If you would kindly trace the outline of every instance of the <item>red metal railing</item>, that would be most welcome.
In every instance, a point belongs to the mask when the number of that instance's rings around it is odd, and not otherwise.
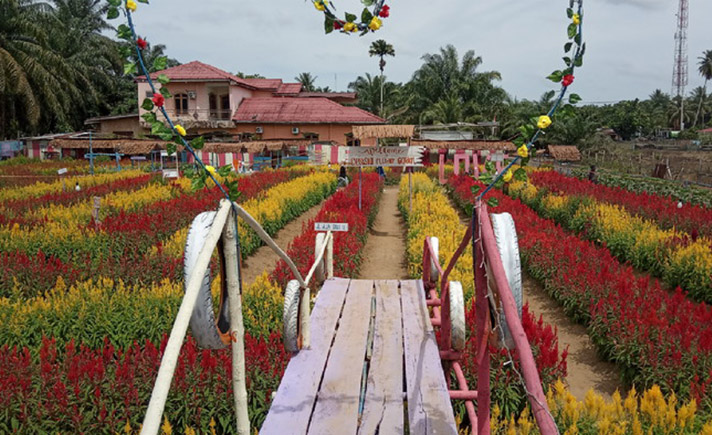
[[[489,381],[490,359],[488,343],[492,334],[485,262],[489,266],[499,299],[518,354],[522,374],[534,417],[543,435],[559,433],[549,411],[530,345],[524,332],[502,263],[485,203],[477,202],[472,220],[462,241],[444,271],[428,236],[424,242],[423,263],[423,281],[425,286],[428,306],[432,307],[431,320],[433,326],[440,328],[439,350],[447,380],[451,370],[455,373],[459,389],[450,391],[451,400],[464,400],[471,425],[478,435],[490,434],[490,388]],[[475,305],[476,315],[475,336],[478,340],[477,353],[477,373],[478,391],[469,390],[460,362],[462,354],[452,349],[449,288],[448,276],[470,242],[473,250],[473,265],[475,288]],[[431,277],[431,263],[437,272],[437,277]],[[473,404],[477,400],[477,411]],[[473,240],[473,233],[479,235]],[[439,281],[440,287],[439,295],[437,289]]]

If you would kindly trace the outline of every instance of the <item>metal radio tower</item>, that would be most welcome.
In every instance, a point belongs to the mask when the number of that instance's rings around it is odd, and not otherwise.
[[[677,30],[675,34],[675,51],[674,66],[672,84],[672,95],[680,97],[680,130],[684,130],[684,107],[685,87],[688,83],[688,67],[687,44],[688,12],[688,0],[679,0],[679,9],[677,13]]]

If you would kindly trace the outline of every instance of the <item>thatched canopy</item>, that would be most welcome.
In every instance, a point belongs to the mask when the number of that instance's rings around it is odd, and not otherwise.
[[[284,140],[271,140],[259,141],[237,142],[206,142],[205,146],[202,150],[214,153],[237,153],[241,152],[258,153],[262,152],[265,148],[269,151],[275,151],[294,146],[306,146],[311,145],[312,141],[306,140],[294,140],[286,139]]]
[[[361,125],[352,127],[354,137],[358,139],[371,138],[409,138],[413,136],[415,125]]]
[[[492,150],[515,151],[516,147],[513,143],[504,141],[465,140],[457,141],[416,140],[411,140],[411,146],[422,146],[428,149],[450,149],[461,150],[459,149],[480,151],[487,150]]]
[[[550,156],[554,159],[558,161],[581,161],[581,155],[579,151],[576,146],[549,145],[547,149]]]
[[[93,139],[91,142],[91,147],[96,150],[101,149],[111,149],[127,155],[147,154],[156,149],[164,149],[166,142],[159,140],[145,140],[123,139]],[[56,148],[69,149],[90,149],[90,139],[67,139],[59,138],[51,141],[50,145]]]

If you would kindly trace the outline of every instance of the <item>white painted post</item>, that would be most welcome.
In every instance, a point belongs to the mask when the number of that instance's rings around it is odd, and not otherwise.
[[[320,233],[322,232],[316,234],[314,252],[315,259],[316,261],[320,253],[325,242],[326,233]],[[315,273],[315,277],[318,282],[324,282],[324,266],[323,261],[319,261],[316,268]]]
[[[237,424],[237,433],[241,435],[250,435],[250,423],[248,413],[245,366],[244,338],[245,334],[243,322],[238,265],[239,260],[237,251],[235,217],[232,211],[222,232],[226,269],[226,280],[228,295],[230,320],[232,329],[231,333],[232,343],[232,375],[235,409]]]
[[[182,344],[186,334],[191,315],[194,309],[205,272],[208,267],[214,249],[221,235],[223,227],[230,211],[230,203],[226,200],[222,200],[202,249],[198,257],[192,274],[187,282],[186,291],[168,340],[161,362],[141,431],[141,435],[150,435],[157,434],[162,421],[163,412]]]
[[[300,308],[299,310],[300,320],[301,344],[301,349],[306,349],[310,348],[310,305],[311,297],[309,288],[305,288],[301,290]]]
[[[334,275],[333,260],[333,246],[334,238],[333,233],[329,230],[328,234],[326,256],[326,271],[327,279],[331,279]]]

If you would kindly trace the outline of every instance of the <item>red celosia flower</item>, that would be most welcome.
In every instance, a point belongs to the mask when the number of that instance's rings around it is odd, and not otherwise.
[[[384,5],[379,13],[379,16],[383,18],[385,18],[389,17],[389,12],[390,8],[388,5]]]
[[[572,84],[574,80],[574,76],[572,74],[568,74],[563,77],[562,84],[567,87],[571,85]]]
[[[137,40],[137,44],[141,50],[146,49],[147,45],[147,41],[141,38],[138,38]]]
[[[164,104],[164,100],[165,102],[163,95],[159,93],[154,93],[152,100],[155,105],[159,107],[162,107]]]

